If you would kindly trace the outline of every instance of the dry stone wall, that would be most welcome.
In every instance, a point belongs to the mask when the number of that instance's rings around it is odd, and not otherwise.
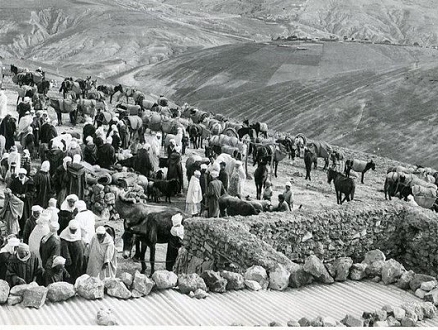
[[[331,262],[340,257],[351,257],[354,262],[360,262],[367,251],[378,249],[384,252],[387,257],[397,259],[408,269],[436,276],[438,272],[438,214],[418,207],[414,208],[398,204],[385,203],[368,205],[364,202],[358,210],[357,205],[347,205],[325,212],[302,211],[289,213],[265,213],[259,216],[245,217],[232,217],[225,219],[214,219],[194,218],[186,221],[184,242],[185,250],[180,256],[176,271],[180,273],[198,273],[210,269],[225,269],[230,265],[235,266],[232,270],[236,271],[255,265],[260,265],[271,270],[278,262],[290,268],[296,267],[296,263],[303,264],[306,257],[316,255],[326,263]]]

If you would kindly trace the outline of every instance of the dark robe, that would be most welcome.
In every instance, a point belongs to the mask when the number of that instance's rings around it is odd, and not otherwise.
[[[208,176],[206,172],[204,171],[203,173],[201,170],[200,183],[202,193],[201,210],[201,212],[204,211],[204,210],[206,206],[206,202],[205,193],[206,193],[209,181],[208,180]]]
[[[229,181],[229,177],[227,172],[223,169],[221,169],[219,173],[219,177],[218,178],[222,183],[226,191],[227,189],[228,191]]]
[[[70,185],[70,176],[68,172],[69,171],[65,169],[63,165],[60,165],[56,170],[54,175],[53,176],[53,187],[55,191],[57,198],[58,204],[61,205],[63,201],[64,201],[68,194],[68,190]]]
[[[209,217],[219,217],[220,210],[219,207],[219,197],[226,193],[224,188],[222,182],[217,179],[213,179],[209,184],[206,192],[206,196],[208,204],[208,213]]]
[[[122,126],[119,126],[119,133],[121,140],[121,148],[125,150],[126,149],[128,149],[129,145],[129,133],[128,129],[126,125]]]
[[[33,133],[35,140],[35,146],[38,150],[39,147],[40,133],[41,126],[39,118],[35,117],[34,116],[31,126],[33,129]]]
[[[19,121],[24,115],[25,117],[26,112],[30,112],[31,110],[31,105],[28,103],[20,102],[17,106],[17,111],[19,115]]]
[[[97,158],[96,154],[97,152],[97,148],[95,144],[90,144],[92,145],[87,144],[84,149],[83,156],[84,154],[84,161],[92,165],[95,165],[96,163]]]
[[[70,281],[73,285],[77,278],[84,274],[85,262],[84,256],[85,248],[84,241],[80,240],[72,242],[65,240],[61,238],[61,256],[66,259],[65,267],[70,275]]]
[[[69,184],[69,188],[67,193],[68,195],[73,194],[77,195],[80,200],[82,200],[84,196],[84,191],[86,187],[85,174],[85,169],[83,165],[77,163],[73,163],[69,166],[68,167],[68,171],[70,179]]]
[[[16,255],[12,256],[9,261],[6,276],[7,280],[11,287],[15,286],[15,285],[19,284],[18,280],[20,278],[24,280],[26,284],[30,283],[35,280],[33,279],[41,273],[41,269],[39,269],[39,261],[37,257],[31,252],[31,256],[26,262],[20,261]]]
[[[29,242],[29,238],[31,233],[35,227],[36,225],[36,220],[37,220],[32,214],[26,221],[24,226],[23,233],[23,243],[28,244]]]
[[[60,256],[61,254],[61,239],[57,236],[52,235],[44,242],[45,236],[41,241],[39,251],[42,263],[42,266],[46,271],[51,269],[52,267],[53,257],[56,256]]]
[[[112,144],[111,144],[115,150],[115,152],[119,152],[118,151],[121,145],[121,139],[119,135],[117,134],[113,134],[112,137]]]
[[[31,215],[31,208],[33,204],[34,192],[34,186],[32,178],[27,178],[27,182],[26,180],[24,184],[22,184],[17,175],[12,181],[10,185],[10,188],[13,194],[17,196],[22,200],[24,204],[22,217],[19,220],[20,228],[23,232],[25,222]]]
[[[147,149],[141,148],[143,149],[139,149],[137,154],[134,158],[133,166],[134,170],[142,174],[147,177],[149,177],[151,173],[150,173],[153,169],[153,165],[152,163]]]
[[[35,151],[35,138],[34,134],[30,133],[27,133],[23,139],[23,144],[24,142],[23,149],[29,150],[29,152],[32,158],[36,158]]]
[[[12,257],[12,254],[8,252],[2,252],[4,253],[0,253],[0,279],[2,280],[6,280],[6,273],[10,258]]]
[[[180,238],[176,236],[170,236],[167,248],[166,259],[166,270],[171,271],[173,271],[173,267],[176,261],[178,255],[178,251],[181,246],[182,246],[182,242]]]
[[[47,286],[50,284],[58,282],[70,282],[71,277],[67,270],[64,268],[57,270],[53,269],[55,268],[51,268],[46,270],[43,276],[44,285]]]
[[[183,184],[183,171],[181,161],[181,156],[178,152],[174,151],[170,155],[168,159],[168,165],[167,180],[176,179],[178,180],[178,188],[177,193],[181,193],[182,188]]]
[[[55,127],[50,123],[45,122],[41,127],[40,132],[40,142],[49,144],[49,143],[52,139],[58,135]]]
[[[0,135],[2,135],[6,138],[5,145],[5,149],[6,151],[10,150],[11,147],[15,145],[15,140],[14,135],[17,128],[16,121],[10,116],[12,115],[6,115],[4,119],[1,121],[0,126]]]
[[[34,177],[35,196],[34,200],[33,205],[39,205],[45,209],[48,207],[48,201],[53,195],[52,185],[51,180],[50,173],[46,172],[39,171]]]
[[[116,161],[115,156],[115,151],[114,147],[110,144],[106,143],[101,146],[97,148],[97,155],[96,153],[97,159],[97,165],[98,165],[102,168],[104,168],[109,169],[115,162]]]
[[[58,214],[58,222],[60,226],[60,227],[58,231],[58,235],[67,227],[71,219],[72,220],[74,218],[73,213],[66,210],[60,210]]]
[[[30,173],[31,163],[31,159],[27,157],[22,157],[21,160],[21,167],[25,169],[26,169],[27,173]]]
[[[53,176],[56,172],[57,169],[63,164],[63,160],[65,156],[65,154],[62,150],[58,149],[51,149],[46,152],[46,157],[50,164],[50,175]]]
[[[89,136],[93,137],[94,140],[95,134],[96,129],[93,124],[88,123],[84,125],[83,130],[83,143],[86,144],[86,138]]]

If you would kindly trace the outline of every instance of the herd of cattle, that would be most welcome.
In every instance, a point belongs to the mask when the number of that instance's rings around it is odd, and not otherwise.
[[[257,122],[250,124],[247,120],[242,123],[233,121],[220,114],[213,114],[185,104],[181,107],[162,96],[155,101],[139,90],[121,85],[97,85],[97,81],[88,77],[84,79],[65,78],[59,90],[63,97],[47,97],[51,85],[45,78],[44,72],[34,72],[11,65],[11,71],[14,75],[12,80],[20,86],[18,101],[26,96],[31,97],[35,110],[46,109],[50,105],[58,115],[58,124],[62,123],[61,113],[69,113],[71,122],[75,125],[78,117],[87,115],[93,118],[100,118],[101,124],[109,124],[116,113],[129,129],[129,142],[157,132],[163,135],[163,144],[166,148],[170,139],[174,139],[184,153],[185,147],[191,143],[193,148],[205,148],[206,159],[225,159],[228,164],[230,159],[241,160],[252,155],[253,166],[257,165],[255,180],[257,188],[263,187],[269,175],[268,164],[272,165],[273,169],[272,173],[277,176],[278,163],[285,158],[293,159],[298,156],[304,159],[307,179],[311,180],[312,167],[316,170],[318,157],[324,160],[323,170],[332,170],[326,173],[334,180],[338,203],[342,203],[341,194],[345,195],[344,201],[354,199],[355,178],[361,175],[361,183],[364,183],[364,174],[370,169],[376,170],[374,161],[350,160],[346,159],[341,151],[322,141],[310,141],[303,134],[269,137],[267,123]],[[412,194],[419,205],[430,208],[435,204],[438,174],[430,169],[418,168],[403,168],[399,166],[388,170],[384,186],[385,198],[390,198],[398,194],[402,199]],[[189,159],[186,165],[188,175],[193,172],[200,162]],[[108,106],[113,100],[117,101],[115,107]],[[227,167],[230,176],[233,169],[231,165]],[[255,207],[260,210],[260,203]]]

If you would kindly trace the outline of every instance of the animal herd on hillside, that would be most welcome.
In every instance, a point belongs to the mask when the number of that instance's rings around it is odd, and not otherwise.
[[[228,159],[241,160],[248,160],[248,156],[252,156],[252,165],[257,167],[254,177],[258,199],[260,199],[271,171],[276,177],[279,162],[286,158],[293,160],[297,157],[303,157],[307,180],[311,180],[312,167],[316,170],[318,157],[324,160],[323,171],[327,171],[328,183],[334,182],[338,205],[354,199],[357,177],[361,175],[360,182],[364,184],[364,174],[370,169],[375,170],[376,166],[373,160],[344,159],[343,153],[324,141],[310,141],[303,134],[269,137],[267,123],[257,122],[250,124],[247,119],[242,123],[230,120],[222,115],[201,110],[185,104],[181,107],[162,96],[155,101],[139,90],[121,85],[97,85],[97,80],[92,80],[90,75],[85,79],[64,78],[59,90],[63,97],[52,97],[47,95],[52,83],[45,79],[45,74],[40,69],[32,72],[27,69],[11,65],[12,80],[20,86],[18,99],[31,98],[35,110],[53,108],[57,114],[58,125],[62,125],[62,114],[68,114],[73,126],[86,115],[99,120],[105,125],[110,123],[116,113],[130,131],[124,142],[127,147],[136,139],[146,137],[157,132],[162,133],[162,144],[166,149],[171,139],[176,140],[176,144],[181,146],[183,153],[190,144],[194,149],[205,148],[205,156],[207,160],[214,159],[221,155],[228,155]],[[389,169],[384,185],[385,198],[396,196],[407,199],[411,195],[419,205],[429,208],[435,208],[436,190],[438,173],[429,168],[402,168],[401,166]],[[189,159],[188,176],[198,168],[203,161]],[[230,175],[234,167],[228,165],[228,170]],[[115,99],[116,105],[111,107]]]

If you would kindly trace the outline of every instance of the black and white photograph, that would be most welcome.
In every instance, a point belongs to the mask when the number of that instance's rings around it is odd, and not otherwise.
[[[438,327],[438,148],[438,119],[438,2],[427,0],[0,0],[0,328],[54,327],[58,329],[108,326],[131,327],[265,327]]]

